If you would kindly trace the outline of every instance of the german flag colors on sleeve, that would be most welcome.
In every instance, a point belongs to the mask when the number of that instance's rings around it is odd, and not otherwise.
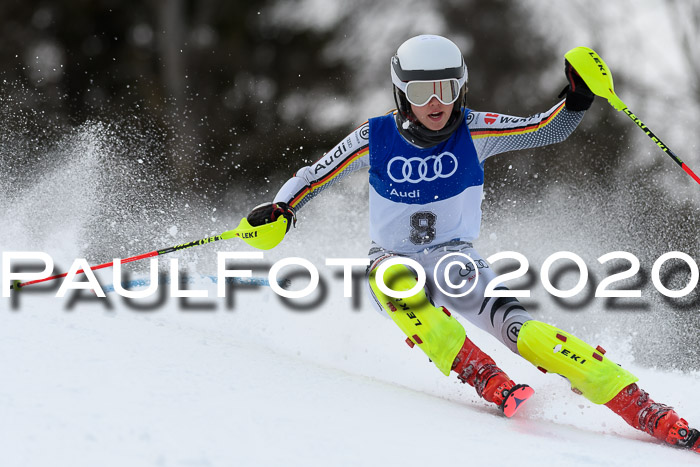
[[[467,116],[467,123],[481,162],[493,155],[509,151],[532,148],[557,143],[566,139],[578,125],[583,117],[584,112],[567,111],[564,100],[556,105],[546,112],[526,117],[519,117],[487,112],[471,111]]]
[[[317,161],[310,165],[302,168],[289,180],[283,186],[275,197],[274,202],[284,201],[297,210],[328,187],[336,183],[354,171],[369,167],[369,142],[368,138],[369,126],[366,121]]]

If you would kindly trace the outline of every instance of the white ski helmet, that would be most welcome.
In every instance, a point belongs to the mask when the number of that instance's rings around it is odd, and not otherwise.
[[[466,103],[466,85],[468,77],[468,71],[460,49],[449,39],[435,35],[420,35],[405,41],[399,48],[391,60],[391,74],[395,101],[397,106],[399,130],[405,137],[418,146],[429,147],[448,139],[463,121],[464,113],[463,107]],[[411,103],[418,105],[425,105],[434,96],[445,104],[454,103],[454,108],[447,123],[443,129],[436,131],[428,129],[417,120],[411,110]],[[434,86],[426,87],[424,83],[430,83],[440,81],[446,85],[440,87],[441,91],[436,93]]]

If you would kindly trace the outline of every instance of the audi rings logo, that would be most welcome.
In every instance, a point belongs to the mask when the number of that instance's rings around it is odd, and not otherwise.
[[[417,157],[406,158],[399,156],[393,158],[388,162],[387,169],[388,176],[396,183],[410,182],[415,184],[422,181],[429,182],[433,181],[439,178],[449,178],[457,171],[458,165],[457,157],[453,154],[449,152],[444,152],[436,156],[432,155],[424,159]]]

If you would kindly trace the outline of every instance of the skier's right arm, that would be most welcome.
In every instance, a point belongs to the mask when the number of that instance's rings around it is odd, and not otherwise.
[[[274,198],[273,203],[269,203],[267,211],[273,212],[275,206],[283,206],[294,214],[309,201],[326,189],[358,169],[369,167],[369,142],[368,138],[369,124],[366,122],[359,127],[313,164],[301,168],[285,183]],[[264,223],[274,221],[274,219],[265,220],[256,218],[255,222]],[[256,209],[260,210],[260,206]]]
[[[368,123],[365,122],[313,164],[304,167],[297,171],[282,187],[274,198],[274,202],[285,202],[297,211],[309,201],[326,189],[358,169],[369,167],[369,160]]]

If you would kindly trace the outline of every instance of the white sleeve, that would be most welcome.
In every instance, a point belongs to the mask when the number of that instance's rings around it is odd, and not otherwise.
[[[297,210],[324,190],[356,170],[369,167],[369,143],[368,139],[369,125],[366,121],[317,161],[309,166],[301,167],[282,187],[274,198],[274,202],[285,202]]]
[[[561,101],[545,113],[536,114],[529,117],[516,117],[494,113],[471,111],[467,117],[467,123],[479,157],[482,162],[487,158],[493,155],[509,151],[532,148],[557,143],[566,139],[575,129],[583,118],[585,111],[571,111],[565,108],[565,101]]]

